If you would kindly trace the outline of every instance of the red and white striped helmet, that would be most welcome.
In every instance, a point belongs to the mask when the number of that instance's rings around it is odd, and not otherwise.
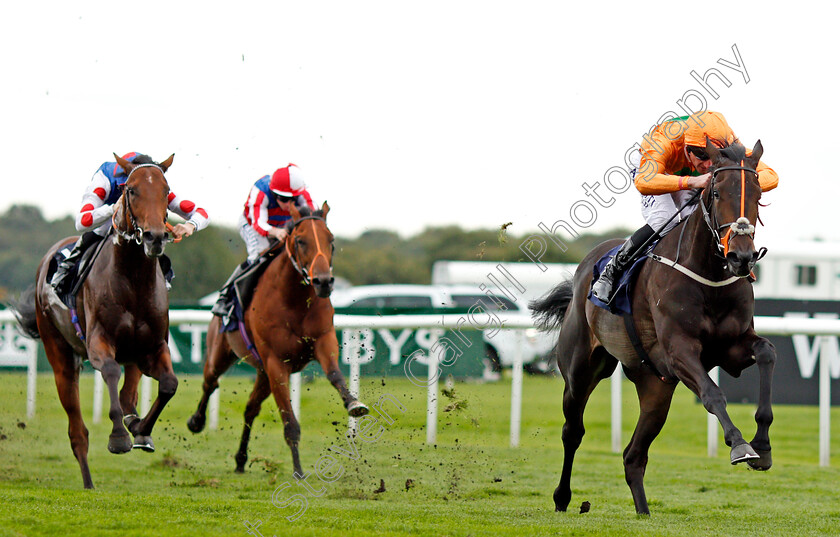
[[[269,186],[270,190],[278,196],[291,197],[295,197],[303,193],[305,188],[305,184],[298,167],[290,163],[288,166],[277,169],[273,174]]]

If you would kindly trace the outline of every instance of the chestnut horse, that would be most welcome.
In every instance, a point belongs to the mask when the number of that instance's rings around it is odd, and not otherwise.
[[[571,498],[570,480],[574,457],[584,435],[583,412],[589,396],[600,381],[610,376],[619,361],[627,377],[635,384],[640,404],[639,422],[623,455],[626,477],[638,514],[649,514],[643,483],[649,447],[664,425],[676,384],[681,381],[698,396],[707,411],[716,416],[722,426],[732,465],[742,462],[757,470],[768,470],[772,464],[769,428],[772,421],[771,382],[776,355],[773,345],[753,330],[754,296],[748,277],[760,256],[753,243],[761,190],[755,169],[763,150],[759,141],[749,157],[739,144],[720,150],[708,143],[706,148],[716,167],[709,185],[702,193],[699,208],[657,243],[638,275],[632,297],[632,317],[643,353],[637,351],[625,327],[625,319],[593,305],[587,298],[595,264],[600,257],[620,242],[609,241],[598,246],[581,261],[573,279],[562,283],[545,297],[530,304],[534,315],[543,328],[562,327],[557,346],[558,363],[564,379],[563,411],[566,420],[562,432],[564,460],[560,481],[553,495],[556,511],[566,511]],[[707,373],[716,365],[734,377],[754,363],[759,367],[760,378],[756,436],[748,444],[727,414],[724,394]]]
[[[284,423],[284,437],[291,450],[295,474],[304,476],[299,459],[300,426],[292,410],[289,386],[289,375],[301,371],[314,357],[338,392],[350,416],[362,416],[368,413],[368,408],[350,393],[338,365],[339,347],[333,321],[334,310],[329,299],[334,281],[332,274],[333,237],[325,221],[330,207],[324,202],[322,209],[310,215],[304,210],[303,216],[294,206],[291,210],[292,221],[287,224],[288,235],[285,241],[272,246],[269,250],[284,248],[282,252],[273,257],[257,282],[252,300],[244,314],[244,322],[239,331],[220,333],[221,321],[216,315],[211,321],[207,336],[207,357],[204,368],[203,395],[194,414],[188,421],[188,428],[196,434],[204,429],[209,396],[218,388],[218,378],[238,359],[244,359],[257,370],[257,378],[245,410],[245,423],[236,459],[236,472],[244,472],[251,428],[264,400],[272,393]],[[243,329],[248,339],[242,338]]]
[[[127,175],[125,186],[115,208],[112,233],[106,238],[77,297],[78,310],[76,320],[51,287],[49,269],[56,252],[73,243],[77,238],[65,239],[54,245],[42,260],[36,272],[36,285],[14,307],[20,325],[29,336],[41,339],[53,371],[60,400],[69,418],[69,436],[72,450],[79,464],[85,489],[93,488],[87,457],[89,444],[88,433],[81,414],[79,399],[79,374],[84,358],[103,375],[110,398],[109,416],[113,424],[107,448],[113,453],[126,453],[136,446],[152,452],[151,431],[163,408],[175,393],[178,381],[173,372],[167,340],[169,331],[168,296],[164,277],[158,259],[169,239],[166,226],[169,187],[164,175],[174,159],[173,155],[160,164],[133,164],[119,157],[117,162]],[[137,388],[142,373],[160,381],[158,395],[147,416],[141,420],[136,416]],[[125,378],[122,389],[118,392],[121,365],[125,366]]]

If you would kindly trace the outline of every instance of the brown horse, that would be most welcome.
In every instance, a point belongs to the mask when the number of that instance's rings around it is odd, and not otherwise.
[[[218,378],[240,357],[257,369],[257,378],[245,410],[245,423],[239,449],[235,457],[237,472],[244,472],[251,428],[264,400],[272,393],[281,413],[286,441],[291,450],[295,474],[304,476],[299,459],[300,426],[292,411],[289,386],[289,375],[301,371],[314,357],[338,392],[350,416],[364,416],[369,409],[349,392],[338,366],[339,348],[333,321],[334,310],[329,299],[334,281],[332,274],[333,237],[325,221],[330,208],[325,202],[320,210],[302,215],[295,207],[291,209],[293,220],[287,227],[289,233],[285,241],[271,248],[285,248],[281,253],[273,257],[255,287],[253,298],[244,315],[244,330],[257,353],[252,352],[240,331],[220,333],[221,322],[219,317],[212,318],[207,336],[207,357],[204,368],[203,395],[194,414],[188,422],[188,427],[194,434],[204,429],[208,399],[218,387]]]
[[[599,381],[610,376],[620,361],[628,378],[635,384],[640,404],[639,422],[623,455],[626,477],[638,514],[649,514],[643,483],[649,447],[664,425],[677,381],[681,381],[699,397],[706,410],[717,417],[722,426],[732,465],[746,461],[753,469],[766,470],[772,465],[769,430],[772,419],[770,386],[776,355],[772,343],[756,334],[753,325],[754,306],[753,291],[747,278],[759,256],[753,242],[761,191],[755,170],[763,149],[759,141],[749,157],[740,144],[721,150],[708,143],[706,149],[716,165],[710,185],[702,192],[700,208],[658,243],[639,272],[632,297],[632,317],[643,352],[637,352],[625,326],[625,319],[593,305],[587,298],[595,262],[619,242],[610,241],[595,248],[581,262],[572,281],[563,282],[545,297],[531,304],[531,310],[544,328],[562,326],[557,346],[558,363],[565,381],[563,411],[566,420],[561,434],[565,452],[561,479],[553,495],[557,512],[566,510],[571,498],[570,480],[574,456],[584,434],[583,414],[587,400]],[[759,366],[760,379],[756,437],[748,444],[727,414],[725,396],[707,373],[717,365],[734,377],[755,362]]]
[[[52,369],[61,402],[68,416],[71,448],[80,466],[85,488],[93,488],[87,457],[89,442],[79,403],[79,374],[84,358],[103,375],[110,397],[109,416],[113,424],[107,448],[113,453],[126,453],[134,446],[150,451],[154,449],[150,434],[163,408],[176,391],[178,381],[173,372],[167,340],[169,328],[167,287],[158,259],[169,239],[166,226],[169,187],[163,173],[172,165],[174,155],[159,164],[133,164],[121,158],[115,159],[128,176],[113,216],[113,233],[106,238],[88,276],[77,295],[78,315],[74,320],[70,309],[60,301],[50,284],[49,268],[57,251],[74,242],[75,238],[64,239],[52,247],[40,263],[36,276],[36,285],[15,307],[19,322],[28,335],[41,338]],[[158,396],[147,416],[141,420],[136,416],[137,388],[142,373],[159,380]],[[122,389],[118,392],[121,365],[125,365],[125,379]],[[133,443],[129,431],[135,436]]]

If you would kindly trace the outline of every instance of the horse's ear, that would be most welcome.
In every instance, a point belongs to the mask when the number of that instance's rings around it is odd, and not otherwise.
[[[758,140],[753,148],[751,153],[748,158],[753,165],[753,168],[757,166],[760,159],[763,154],[763,147],[760,140]]]
[[[127,176],[135,166],[135,165],[119,156],[115,153],[113,153],[117,163],[124,171]]]
[[[322,217],[326,220],[327,215],[329,212],[330,208],[327,202],[325,201],[322,206],[321,211],[322,209]]]
[[[720,159],[720,152],[716,145],[707,137],[706,140],[706,152],[709,156],[712,162],[715,163]]]
[[[301,216],[300,212],[294,204],[295,203],[292,203],[289,209],[289,211],[294,221],[295,221],[299,220]]]
[[[165,172],[170,168],[173,162],[174,158],[174,154],[171,155],[171,156],[164,161],[160,163],[160,168]]]

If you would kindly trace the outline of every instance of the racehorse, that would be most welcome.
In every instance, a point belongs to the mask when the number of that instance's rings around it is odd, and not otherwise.
[[[125,453],[136,447],[153,452],[152,429],[163,408],[175,393],[178,382],[172,368],[167,340],[169,329],[167,288],[159,260],[169,239],[166,224],[169,187],[164,174],[175,159],[173,155],[160,164],[134,164],[116,156],[117,162],[128,176],[112,217],[113,233],[103,240],[102,247],[76,297],[77,314],[62,303],[50,284],[50,267],[57,252],[76,241],[75,237],[62,240],[53,246],[41,261],[36,274],[36,284],[14,307],[20,325],[29,336],[41,339],[53,371],[60,400],[69,418],[69,436],[72,450],[79,464],[85,489],[93,488],[87,457],[89,444],[88,431],[82,418],[79,401],[79,374],[84,358],[103,375],[110,398],[109,416],[113,424],[107,448],[113,453]],[[158,395],[147,416],[141,419],[136,415],[137,388],[142,373],[159,381]],[[122,364],[125,368],[125,378],[122,389],[117,393]]]
[[[533,314],[543,328],[562,327],[556,348],[559,368],[565,381],[563,409],[565,421],[562,432],[564,459],[561,477],[553,496],[556,511],[566,511],[571,498],[570,480],[574,457],[584,435],[583,412],[589,396],[600,381],[610,376],[620,361],[628,378],[635,384],[640,404],[640,418],[623,456],[626,477],[638,514],[650,514],[643,485],[649,447],[664,425],[676,384],[681,381],[696,394],[708,412],[715,415],[722,426],[732,465],[742,462],[757,470],[768,470],[772,464],[769,428],[772,421],[771,382],[776,355],[773,345],[754,331],[754,296],[748,276],[762,253],[756,251],[753,241],[761,191],[755,170],[764,149],[758,141],[749,157],[739,144],[720,150],[709,142],[706,149],[715,166],[709,186],[701,193],[700,207],[657,243],[638,274],[632,296],[632,319],[638,336],[635,346],[625,327],[625,319],[598,307],[587,300],[595,262],[620,241],[609,241],[596,247],[581,262],[572,280],[563,282],[543,298],[531,303]],[[725,395],[707,373],[716,365],[734,377],[755,362],[759,369],[759,400],[755,417],[758,432],[748,444],[727,414]]]
[[[188,421],[188,428],[196,434],[204,429],[209,396],[218,388],[218,378],[238,359],[243,359],[257,370],[257,377],[244,414],[245,422],[239,449],[235,457],[237,473],[244,472],[251,427],[268,395],[273,394],[284,424],[284,436],[292,454],[294,470],[298,476],[304,476],[299,459],[300,426],[292,410],[289,386],[289,375],[301,371],[314,357],[338,392],[349,414],[355,417],[366,415],[369,409],[350,393],[338,366],[339,348],[333,320],[334,310],[329,299],[335,281],[332,275],[333,237],[325,222],[330,208],[325,201],[321,209],[310,214],[291,207],[292,220],[287,225],[288,235],[285,241],[270,247],[264,255],[275,253],[256,285],[252,299],[245,312],[239,331],[221,333],[221,318],[215,315],[208,329],[206,344],[207,354],[204,369],[203,395],[194,414]]]

